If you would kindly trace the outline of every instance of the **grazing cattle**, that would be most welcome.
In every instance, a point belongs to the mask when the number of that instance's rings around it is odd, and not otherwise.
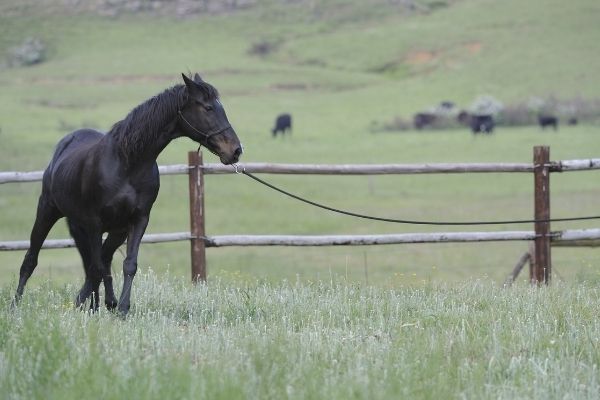
[[[434,123],[436,119],[436,115],[435,115],[431,113],[418,113],[413,116],[413,122],[415,129],[420,130],[426,127],[430,126]]]
[[[495,122],[492,115],[474,115],[470,114],[465,111],[461,111],[457,117],[458,122],[470,127],[471,131],[475,134],[482,133],[489,134],[493,133]]]
[[[576,117],[572,117],[568,119],[568,125],[569,125],[573,126],[578,124],[578,121]]]
[[[489,134],[493,133],[495,125],[494,118],[490,115],[472,115],[470,125],[471,129],[474,134],[482,133]]]
[[[272,132],[273,138],[280,132],[283,136],[288,130],[291,134],[292,126],[292,118],[290,114],[286,113],[277,116],[273,130],[272,128]]]
[[[555,131],[557,130],[558,126],[558,119],[556,116],[550,115],[538,115],[538,123],[541,128],[544,129],[547,127],[553,127]]]

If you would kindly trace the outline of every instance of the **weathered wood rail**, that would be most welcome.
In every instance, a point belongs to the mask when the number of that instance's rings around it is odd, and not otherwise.
[[[424,174],[459,173],[533,173],[535,164],[525,163],[460,163],[388,164],[379,165],[371,164],[303,164],[259,163],[240,163],[238,167],[252,173],[315,175],[375,175],[398,174]],[[573,160],[550,162],[548,166],[551,172],[567,172],[600,169],[600,159],[588,159],[584,160]],[[42,180],[43,171],[31,171],[29,172],[0,172],[0,184],[16,182],[33,182]],[[176,164],[174,165],[159,166],[160,175],[187,175],[192,167],[188,164]],[[232,174],[236,171],[233,167],[214,163],[208,163],[201,166],[204,174]]]
[[[190,194],[190,232],[145,234],[142,243],[156,243],[178,241],[191,241],[192,277],[193,281],[206,280],[206,266],[205,247],[243,246],[305,246],[382,245],[420,243],[447,243],[503,241],[529,241],[534,243],[535,259],[530,275],[533,282],[549,282],[551,275],[551,246],[600,246],[600,229],[590,229],[551,231],[549,222],[537,222],[532,231],[418,233],[375,235],[233,235],[211,236],[204,234],[204,174],[232,174],[237,172],[234,167],[217,164],[203,164],[201,154],[191,151],[188,155],[188,164],[159,166],[160,175],[188,175]],[[592,170],[600,169],[600,159],[550,161],[548,147],[540,146],[534,148],[534,159],[532,163],[449,163],[360,165],[244,163],[238,165],[238,169],[253,173],[284,174],[354,175],[469,173],[529,173],[534,175],[534,219],[550,219],[550,173]],[[0,172],[0,184],[15,182],[32,182],[41,180],[44,171],[27,172]],[[0,241],[0,251],[25,250],[29,247],[29,241]],[[59,248],[74,247],[71,239],[45,240],[43,248]]]
[[[398,244],[443,243],[487,242],[496,241],[528,241],[536,239],[536,233],[532,231],[504,231],[500,232],[470,232],[412,233],[372,235],[220,235],[195,237],[189,232],[182,232],[151,234],[145,234],[141,243],[159,243],[200,239],[206,247],[257,246],[332,246],[355,245],[387,245]],[[563,246],[600,247],[600,229],[582,229],[550,232],[550,239],[553,246]],[[29,249],[29,241],[25,240],[0,242],[0,251],[25,250]],[[70,248],[75,246],[72,239],[49,239],[44,242],[43,248],[50,249]]]

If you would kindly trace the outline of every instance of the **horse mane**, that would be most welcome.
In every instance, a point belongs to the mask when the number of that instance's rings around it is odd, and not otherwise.
[[[120,147],[121,153],[127,162],[131,162],[143,154],[144,149],[150,144],[155,143],[161,134],[164,134],[166,125],[175,118],[179,109],[186,102],[186,94],[185,85],[179,84],[165,90],[161,93],[152,97],[134,108],[124,119],[114,124],[107,135],[112,137]],[[219,95],[217,89],[203,81],[198,81],[197,86],[207,101],[218,99]]]

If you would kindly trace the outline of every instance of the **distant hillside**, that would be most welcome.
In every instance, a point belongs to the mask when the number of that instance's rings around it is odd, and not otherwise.
[[[79,14],[83,13],[114,17],[126,15],[141,14],[160,16],[192,17],[202,15],[228,14],[250,9],[275,10],[284,10],[288,8],[303,8],[317,17],[351,16],[355,18],[358,14],[374,8],[424,13],[445,7],[457,0],[371,0],[363,2],[352,2],[340,0],[285,0],[281,1],[267,0],[85,0],[47,0],[43,1],[35,0],[8,0],[0,4],[0,10],[3,14],[16,16],[29,13],[50,14],[56,13],[67,14]]]
[[[600,3],[596,0],[577,0],[567,3],[561,0],[380,0],[361,1],[357,0],[231,0],[227,1],[157,0],[153,1],[111,0],[80,1],[76,0],[10,1],[0,3],[0,54],[5,55],[7,51],[29,37],[36,37],[48,47],[48,66],[36,72],[58,74],[65,71],[63,62],[71,58],[72,75],[86,70],[88,74],[170,74],[173,65],[194,65],[200,55],[202,68],[214,71],[235,69],[250,76],[244,83],[263,84],[255,75],[258,70],[277,70],[269,86],[280,89],[315,87],[365,87],[369,96],[393,97],[411,111],[442,99],[452,98],[464,103],[481,94],[491,94],[505,101],[520,101],[532,96],[597,97],[600,92],[600,53],[596,51],[600,35]],[[105,59],[122,61],[103,65],[101,72],[93,69]],[[237,92],[255,89],[237,88]],[[189,18],[172,18],[184,15]]]
[[[271,57],[274,61],[300,65],[310,65],[343,70],[357,70],[381,74],[396,79],[426,79],[431,83],[451,78],[457,85],[476,86],[478,91],[502,89],[507,86],[528,90],[530,86],[547,94],[566,92],[589,92],[592,87],[597,94],[599,89],[600,53],[595,51],[600,35],[600,2],[593,0],[578,0],[568,3],[558,0],[506,0],[502,1],[473,0],[454,3],[452,7],[441,7],[434,13],[413,15],[409,18],[392,13],[372,19],[325,27],[311,34],[301,35],[274,36],[279,45]]]

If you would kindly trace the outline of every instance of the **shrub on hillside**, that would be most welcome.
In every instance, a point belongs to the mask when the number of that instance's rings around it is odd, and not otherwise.
[[[403,131],[407,131],[413,129],[413,126],[411,122],[399,116],[395,116],[394,118],[389,121],[379,122],[374,120],[371,124],[370,129],[371,132],[386,132]]]
[[[276,51],[280,44],[277,42],[266,40],[260,40],[260,41],[253,43],[248,51],[248,54],[261,57],[265,57],[272,53]]]
[[[460,127],[460,123],[457,121],[458,109],[450,102],[442,102],[423,111],[414,115],[412,120],[408,120],[398,116],[393,117],[391,121],[385,121],[380,124],[372,124],[371,131],[403,131],[415,129],[421,129],[415,120],[418,114],[422,114],[433,117],[428,123],[422,126],[422,129],[427,130],[435,130],[452,129]]]
[[[537,124],[537,114],[525,103],[507,104],[498,115],[497,122],[498,125],[509,126],[524,126]]]
[[[558,101],[556,107],[558,115],[566,119],[575,118],[579,121],[585,121],[593,123],[600,123],[600,99],[598,98],[586,99],[581,97],[578,97],[565,100]]]
[[[438,130],[455,129],[461,127],[461,124],[458,122],[456,114],[435,114],[435,119],[432,123],[427,126],[427,129]]]
[[[46,60],[46,47],[39,38],[26,38],[20,45],[10,48],[8,52],[8,65],[12,67],[29,66],[40,63]]]
[[[588,99],[580,97],[562,100],[555,97],[542,98],[538,97],[533,97],[525,101],[505,105],[491,96],[486,95],[477,97],[467,109],[469,114],[476,115],[492,115],[499,126],[534,126],[538,124],[538,115],[544,115],[555,116],[559,118],[560,124],[569,124],[569,121],[593,123],[600,123],[600,98]],[[465,127],[458,120],[458,107],[444,107],[439,105],[425,109],[422,114],[434,116],[432,120],[422,127],[423,130],[436,130],[455,129]],[[415,129],[415,123],[400,116],[395,116],[390,120],[371,124],[370,130],[374,132],[381,131],[405,131]]]
[[[483,95],[476,98],[473,102],[469,108],[469,113],[476,115],[488,115],[497,116],[504,108],[503,103],[496,99],[492,96],[488,95]]]
[[[498,125],[511,126],[529,126],[538,124],[538,116],[543,115],[554,116],[558,117],[561,124],[567,124],[567,121],[574,119],[579,122],[589,122],[593,123],[600,122],[600,99],[585,99],[580,97],[569,99],[559,99],[552,96],[547,98],[533,97],[526,102],[522,102],[506,105],[498,115]]]

